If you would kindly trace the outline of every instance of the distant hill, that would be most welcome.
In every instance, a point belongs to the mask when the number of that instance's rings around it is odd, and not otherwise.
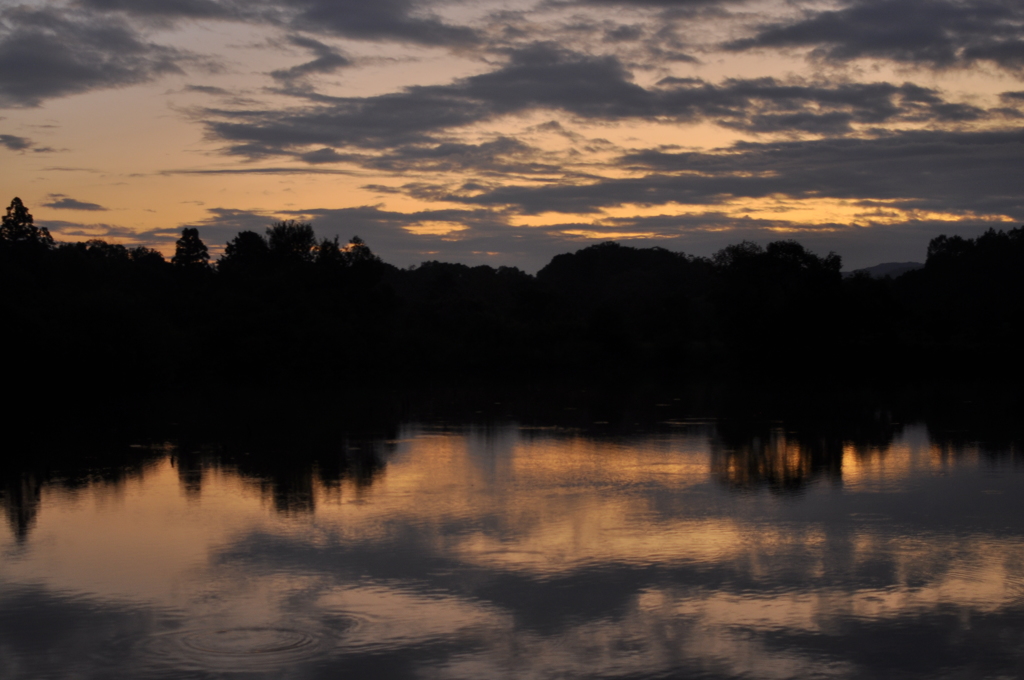
[[[874,278],[883,278],[887,276],[894,278],[898,277],[906,272],[916,270],[924,267],[924,263],[914,262],[891,262],[881,264],[844,273],[846,277],[859,273],[865,273]]]

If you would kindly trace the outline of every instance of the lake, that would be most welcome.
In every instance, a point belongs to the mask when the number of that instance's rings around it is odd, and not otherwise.
[[[885,423],[881,430],[836,436],[766,419],[751,426],[675,415],[632,429],[600,421],[540,424],[503,418],[484,422],[405,421],[378,437],[340,437],[334,448],[308,455],[283,448],[275,454],[212,442],[139,442],[108,458],[93,452],[80,463],[44,463],[5,470],[1,498],[8,521],[0,528],[0,677],[10,680],[49,678],[834,678],[1014,678],[1024,676],[1024,473],[1019,443],[958,438],[924,423]]]

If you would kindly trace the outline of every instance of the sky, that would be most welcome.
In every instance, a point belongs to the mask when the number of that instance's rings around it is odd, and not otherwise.
[[[183,227],[196,227],[215,255],[238,233],[290,219],[312,222],[319,237],[362,238],[387,261],[403,267],[429,260],[512,266],[534,273],[554,256],[607,240],[708,256],[728,244],[796,239],[817,253],[837,252],[848,269],[895,261],[924,261],[929,240],[940,234],[971,236],[1024,223],[1024,2],[1017,0],[334,0],[0,0],[0,184],[4,206],[17,195],[58,241],[104,240],[172,252]]]

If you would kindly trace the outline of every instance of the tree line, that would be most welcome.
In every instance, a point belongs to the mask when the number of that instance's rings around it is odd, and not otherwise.
[[[534,276],[513,267],[471,266],[433,261],[402,269],[381,261],[362,240],[319,239],[310,223],[287,221],[270,225],[264,234],[241,231],[213,263],[197,229],[184,228],[170,262],[155,250],[96,241],[57,243],[16,197],[0,224],[0,313],[6,322],[2,345],[14,389],[48,398],[81,399],[96,390],[114,390],[123,396],[163,390],[213,392],[264,388],[283,395],[292,390],[353,390],[370,384],[477,381],[633,381],[745,379],[820,382],[1020,376],[1021,361],[1014,329],[1024,310],[1024,228],[988,232],[974,239],[941,236],[930,242],[926,266],[893,279],[842,275],[839,255],[818,256],[791,239],[762,246],[747,242],[729,246],[709,258],[607,242],[557,256]]]

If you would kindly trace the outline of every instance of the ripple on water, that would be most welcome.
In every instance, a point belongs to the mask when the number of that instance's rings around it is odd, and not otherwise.
[[[141,650],[151,666],[182,670],[247,671],[268,670],[314,658],[323,653],[325,645],[321,637],[301,629],[271,626],[250,626],[212,629],[187,629],[151,636],[140,641]]]
[[[344,634],[360,625],[357,618],[333,617],[327,625],[311,630],[287,626],[252,626],[209,628],[192,628],[151,635],[134,641],[134,645],[144,658],[141,665],[151,671],[204,671],[223,672],[240,671],[247,672],[272,670],[322,657],[335,648]]]

